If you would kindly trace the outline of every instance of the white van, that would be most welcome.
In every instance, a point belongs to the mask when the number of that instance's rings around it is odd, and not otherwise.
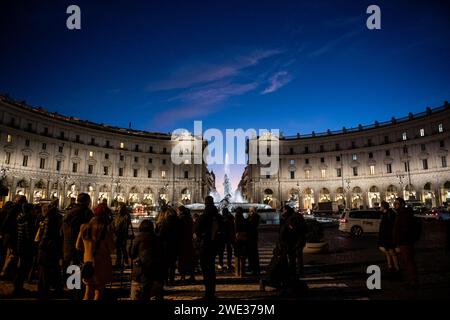
[[[347,211],[342,214],[339,220],[339,229],[340,231],[352,234],[354,236],[360,236],[364,233],[378,233],[381,220],[381,212],[373,210],[357,210],[353,211]]]

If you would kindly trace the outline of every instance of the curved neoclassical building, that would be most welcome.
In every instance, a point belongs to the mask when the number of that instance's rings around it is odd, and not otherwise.
[[[137,209],[157,204],[159,198],[175,204],[201,202],[214,186],[214,174],[209,172],[205,164],[194,164],[188,161],[179,165],[173,165],[171,158],[171,150],[178,141],[172,141],[170,134],[154,133],[108,126],[48,112],[41,108],[34,108],[0,95],[0,153],[2,184],[10,189],[8,195],[1,200],[6,201],[18,194],[26,195],[33,203],[45,198],[59,198],[61,207],[67,204],[69,200],[81,192],[88,192],[95,203],[105,198],[112,206],[117,202],[123,202],[134,205]],[[206,143],[201,141],[202,148],[206,147]],[[192,141],[197,138],[191,137]]]
[[[311,208],[321,202],[332,202],[338,205],[346,203],[348,207],[372,207],[384,199],[392,203],[396,196],[423,201],[428,206],[438,206],[450,201],[450,161],[449,157],[450,139],[450,107],[447,101],[443,106],[432,109],[428,107],[424,113],[410,114],[404,118],[375,123],[370,125],[347,129],[287,137],[281,136],[279,140],[280,169],[277,175],[261,176],[258,164],[247,165],[240,183],[241,190],[249,202],[267,203],[277,206],[286,201],[293,201],[301,208]]]

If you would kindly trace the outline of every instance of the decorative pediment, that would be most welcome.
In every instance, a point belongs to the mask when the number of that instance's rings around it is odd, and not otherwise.
[[[423,151],[419,153],[418,158],[422,160],[425,159],[427,159],[429,157],[429,153],[425,151]]]
[[[14,152],[15,148],[13,145],[8,144],[4,146],[4,151],[6,152],[10,152],[10,153]]]
[[[97,161],[93,158],[89,158],[87,161],[88,165],[96,165]]]
[[[370,161],[369,159],[367,163],[368,165],[369,166],[375,166],[376,164],[376,160],[372,159],[370,159]]]
[[[328,167],[325,163],[321,163],[319,167],[320,170],[327,170],[328,168]]]
[[[50,154],[49,153],[45,151],[41,151],[39,154],[40,159],[41,158],[45,158],[45,159],[49,158]]]
[[[81,162],[81,158],[79,157],[72,157],[71,159],[73,163],[80,163]]]
[[[448,154],[448,150],[443,148],[441,148],[437,151],[437,155],[442,156],[446,156]]]
[[[312,170],[312,167],[308,164],[309,165],[304,165],[303,168],[304,171],[308,170]]]
[[[383,163],[387,165],[388,164],[392,164],[394,160],[392,160],[394,159],[390,157],[386,157],[385,159],[384,157]]]
[[[33,150],[29,148],[26,148],[22,149],[22,154],[26,156],[31,156],[33,152]]]
[[[141,166],[137,163],[133,163],[132,168],[133,169],[140,169]]]
[[[350,167],[352,167],[352,168],[360,166],[360,163],[358,161],[354,160],[353,159],[350,163]]]
[[[147,170],[155,170],[155,166],[152,164],[148,164],[145,166]]]
[[[289,164],[288,171],[296,171],[296,166],[294,165],[290,165]]]
[[[59,161],[61,161],[65,160],[65,156],[61,154],[59,154],[55,156],[55,159]]]

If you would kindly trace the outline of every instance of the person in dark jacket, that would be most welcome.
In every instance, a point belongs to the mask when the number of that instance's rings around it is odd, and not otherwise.
[[[163,244],[164,251],[164,255],[165,267],[167,271],[166,281],[168,285],[173,286],[175,282],[175,277],[176,263],[178,244],[178,237],[179,223],[176,211],[172,208],[168,206],[165,206],[157,219],[156,232],[160,238]]]
[[[67,267],[71,265],[80,265],[82,260],[83,255],[81,252],[77,252],[76,247],[76,243],[79,233],[81,225],[88,223],[94,216],[93,212],[90,208],[91,200],[89,195],[85,193],[80,193],[77,198],[77,203],[73,209],[67,212],[63,219],[62,227],[63,235],[63,274],[66,276]]]
[[[405,268],[407,279],[407,286],[413,289],[418,286],[418,273],[414,255],[415,253],[414,245],[416,236],[415,233],[415,218],[412,209],[405,206],[405,202],[403,198],[397,197],[394,203],[394,207],[397,214],[394,226],[394,242],[396,246],[396,250],[399,251],[401,259]]]
[[[133,237],[133,229],[131,221],[131,216],[129,213],[128,208],[124,205],[122,205],[119,210],[118,214],[114,217],[113,222],[113,227],[115,238],[116,254],[116,258],[115,267],[122,268],[124,265],[127,266],[129,265],[129,260],[127,250],[127,242],[129,237]],[[109,219],[108,213],[106,218]],[[109,209],[107,206],[101,205]],[[129,233],[131,229],[131,234]]]
[[[143,220],[139,227],[138,232],[130,250],[130,256],[133,261],[131,295],[131,300],[147,300],[154,296],[158,300],[163,300],[163,286],[165,275],[163,264],[163,247],[159,238],[155,235],[153,223],[149,220]]]
[[[21,212],[17,215],[17,247],[16,249],[18,261],[18,267],[14,282],[14,288],[13,295],[21,295],[24,291],[23,287],[24,281],[28,276],[33,264],[34,251],[33,248],[35,232],[35,220],[32,213],[33,209],[33,204],[23,203]]]
[[[235,228],[236,236],[234,249],[235,261],[235,277],[241,277],[245,276],[245,263],[248,252],[248,234],[249,230],[248,221],[244,218],[243,211],[242,207],[237,207],[235,213]]]
[[[203,214],[201,215],[194,231],[200,242],[200,262],[203,275],[203,280],[205,288],[205,299],[210,300],[215,298],[216,277],[215,268],[215,258],[217,254],[219,243],[219,236],[222,232],[221,227],[221,217],[217,209],[214,204],[214,199],[210,196],[205,197],[205,208]]]
[[[41,298],[47,298],[51,288],[55,289],[56,293],[62,293],[63,291],[61,276],[61,271],[59,262],[62,257],[62,251],[63,243],[61,233],[62,217],[57,208],[44,204],[42,208],[43,219],[40,224],[36,240],[38,243],[38,264],[39,272],[38,291]]]
[[[179,206],[177,210],[179,222],[179,235],[178,264],[178,270],[180,274],[182,282],[185,280],[186,275],[190,276],[190,281],[195,283],[194,264],[194,257],[193,234],[193,221],[191,215],[190,210],[183,206]]]
[[[228,271],[233,270],[233,248],[235,240],[235,223],[233,215],[229,211],[226,207],[222,209],[222,221],[224,230],[223,231],[223,247],[220,248],[218,253],[219,257],[219,265],[223,267],[224,252],[226,249],[227,257],[227,267]]]
[[[260,273],[260,268],[258,246],[258,229],[260,222],[260,216],[257,212],[256,207],[251,207],[249,211],[248,219],[248,239],[247,244],[248,248],[248,252],[249,268],[254,276],[258,276]]]
[[[393,232],[395,221],[395,213],[390,207],[388,202],[382,200],[381,205],[381,214],[382,216],[380,224],[379,233],[378,245],[380,250],[384,253],[387,261],[388,269],[391,274],[399,273],[399,268],[397,255],[395,251],[394,239],[393,236],[394,232]]]

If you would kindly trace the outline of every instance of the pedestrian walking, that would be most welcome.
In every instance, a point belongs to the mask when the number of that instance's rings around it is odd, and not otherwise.
[[[131,216],[128,209],[125,205],[122,205],[113,220],[113,227],[115,238],[116,255],[115,268],[121,268],[124,266],[129,266],[129,259],[127,249],[127,242],[130,238],[134,237],[134,233],[131,221]]]
[[[248,239],[247,243],[248,249],[248,253],[249,269],[253,276],[259,276],[260,272],[260,268],[258,246],[258,230],[260,222],[260,216],[257,212],[256,207],[251,207],[249,210],[249,214],[247,219],[248,221]]]
[[[244,218],[242,206],[235,209],[235,230],[236,234],[235,241],[234,253],[235,257],[235,277],[241,277],[245,276],[245,269],[246,259],[248,252],[248,234],[249,230],[248,221]]]
[[[178,270],[180,274],[182,281],[185,281],[186,276],[190,276],[189,281],[191,282],[195,282],[194,263],[194,256],[193,233],[193,221],[191,215],[190,210],[183,206],[179,206],[177,210],[179,222],[179,237],[178,244],[179,242],[178,255]]]
[[[226,207],[222,209],[222,222],[224,230],[223,233],[223,246],[219,250],[219,265],[223,267],[224,265],[224,253],[226,250],[227,258],[227,270],[230,271],[234,270],[233,263],[233,248],[235,241],[235,221],[233,216]]]
[[[400,271],[399,267],[397,254],[395,250],[394,237],[394,228],[396,216],[395,212],[391,209],[389,203],[382,200],[380,209],[381,215],[381,220],[380,224],[379,233],[378,246],[381,252],[385,255],[387,263],[388,269],[389,274],[393,276],[398,275],[399,271]]]

